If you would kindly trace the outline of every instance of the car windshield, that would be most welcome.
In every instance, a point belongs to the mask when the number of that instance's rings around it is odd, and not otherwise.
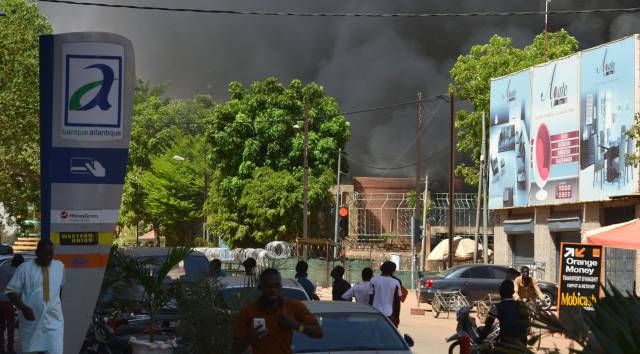
[[[261,295],[257,288],[239,287],[229,287],[222,290],[222,294],[226,307],[232,309],[237,309],[255,300]],[[285,298],[294,299],[302,301],[310,300],[309,299],[304,290],[292,288],[283,287],[281,295]]]
[[[409,349],[392,325],[378,313],[325,313],[317,315],[324,333],[323,339],[316,339],[310,338],[295,331],[292,343],[292,353],[330,352],[353,351],[408,351]]]

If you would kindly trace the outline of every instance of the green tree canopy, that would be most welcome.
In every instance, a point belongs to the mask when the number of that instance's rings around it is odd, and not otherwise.
[[[192,245],[194,230],[194,225],[203,220],[204,200],[204,181],[206,170],[205,145],[203,136],[194,136],[185,134],[176,138],[172,145],[160,155],[151,158],[151,166],[140,174],[137,181],[144,190],[144,202],[145,214],[154,224],[162,226],[167,239],[167,245]],[[177,161],[176,156],[182,158]]]
[[[39,35],[51,33],[52,29],[45,17],[38,11],[36,3],[22,0],[5,0],[0,3],[0,7],[7,15],[0,17],[0,142],[0,201],[12,216],[27,214],[27,206],[32,202],[39,211],[40,172],[39,145]]]
[[[312,83],[304,87],[299,80],[294,80],[286,87],[273,77],[263,81],[255,82],[247,89],[237,82],[232,82],[229,86],[230,101],[216,106],[208,125],[207,137],[211,150],[211,160],[213,172],[212,198],[210,202],[212,212],[210,225],[213,231],[235,244],[251,244],[268,242],[277,239],[290,240],[301,235],[302,223],[303,120],[305,103],[308,107],[309,123],[310,215],[316,215],[323,204],[330,198],[328,189],[335,180],[338,148],[344,148],[349,138],[350,130],[345,118],[341,115],[337,102],[331,97],[325,96],[322,88]]]
[[[457,166],[456,173],[463,176],[466,182],[472,185],[477,185],[482,135],[481,122],[482,112],[489,113],[490,91],[490,79],[506,75],[544,62],[544,34],[538,34],[531,44],[522,49],[514,47],[510,38],[495,35],[485,44],[473,45],[468,54],[459,56],[450,71],[450,76],[453,81],[448,90],[455,94],[458,100],[467,101],[474,107],[472,112],[462,109],[457,111],[456,125],[457,131],[457,150],[471,156],[472,160],[472,166],[461,164]],[[548,32],[548,60],[560,58],[576,52],[578,48],[578,41],[562,28],[559,32]]]

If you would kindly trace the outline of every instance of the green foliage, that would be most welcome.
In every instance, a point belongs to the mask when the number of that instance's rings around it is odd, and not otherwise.
[[[636,147],[635,152],[626,154],[625,156],[627,163],[636,167],[637,167],[640,162],[640,114],[636,114],[634,117],[635,122],[626,133],[628,137],[635,140]]]
[[[159,310],[167,304],[171,298],[171,294],[164,282],[170,271],[188,256],[193,251],[189,248],[183,247],[177,247],[170,250],[167,257],[162,263],[151,265],[147,262],[140,261],[132,257],[121,254],[122,259],[119,265],[122,270],[123,277],[128,277],[133,279],[139,283],[144,289],[144,294],[142,300],[142,305],[149,314],[151,326],[153,326]],[[150,337],[150,342],[154,342],[154,334],[151,330]]]
[[[28,203],[35,204],[39,210],[40,171],[39,152],[39,59],[39,35],[52,33],[52,29],[45,17],[38,11],[36,3],[22,0],[1,0],[0,7],[7,15],[0,17],[0,142],[0,191],[1,201],[11,216],[26,215]]]
[[[128,169],[124,187],[119,223],[123,225],[147,224],[152,226],[157,235],[166,234],[168,245],[189,243],[193,233],[193,222],[201,218],[204,200],[204,181],[206,150],[203,140],[203,125],[215,104],[210,96],[198,96],[188,100],[172,100],[162,97],[167,85],[152,86],[147,82],[138,79],[136,86]],[[172,159],[173,155],[184,156],[186,160],[180,163]],[[181,166],[177,171],[172,171],[178,164]],[[179,190],[179,185],[187,190]]]
[[[558,320],[555,313],[545,312],[538,307],[534,313],[534,327],[539,328],[551,334],[560,333],[570,339],[581,348],[570,348],[570,353],[608,353],[617,354],[640,353],[640,300],[632,294],[623,294],[610,284],[611,290],[603,289],[605,296],[597,301],[592,312],[583,311],[584,321],[578,321],[570,326]],[[540,340],[541,335],[533,337],[529,343],[533,344]]]
[[[302,211],[303,117],[305,102],[308,106],[309,123],[310,215],[316,215],[321,207],[330,197],[327,191],[334,182],[333,172],[336,166],[338,148],[344,148],[349,138],[349,127],[335,100],[324,95],[322,88],[313,83],[304,87],[300,81],[294,80],[287,88],[272,77],[252,84],[247,90],[240,83],[232,82],[229,86],[230,101],[215,106],[206,136],[211,147],[211,162],[214,168],[211,205],[211,228],[233,244],[249,244],[266,242],[277,239],[291,240],[300,234],[302,227]],[[294,125],[300,127],[299,132],[295,132]]]
[[[144,191],[144,207],[148,218],[155,224],[161,225],[165,228],[167,245],[192,245],[194,232],[193,225],[203,219],[204,201],[204,178],[206,170],[205,149],[203,138],[186,135],[175,138],[174,144],[160,155],[151,158],[151,166],[140,175],[141,186]],[[177,155],[185,159],[178,162],[173,158]]]
[[[456,174],[463,176],[466,182],[472,185],[478,185],[478,173],[481,149],[482,132],[481,125],[482,112],[489,113],[490,91],[490,78],[497,78],[544,62],[544,34],[539,34],[534,39],[532,43],[523,49],[514,47],[510,38],[495,35],[485,44],[479,44],[472,47],[467,55],[460,55],[450,71],[450,75],[453,82],[449,88],[449,92],[455,93],[457,100],[470,102],[473,107],[472,113],[464,109],[458,111],[456,120],[457,136],[457,150],[471,156],[473,161],[471,166],[461,164],[456,167]],[[548,32],[548,60],[552,60],[572,54],[578,49],[578,41],[563,29],[557,32]]]
[[[177,329],[179,334],[184,338],[185,346],[179,349],[178,353],[195,353],[199,354],[216,353],[230,353],[233,336],[233,325],[237,316],[237,311],[222,309],[224,301],[221,295],[222,286],[213,279],[209,281],[189,282],[180,280],[175,283],[174,288],[179,320]]]

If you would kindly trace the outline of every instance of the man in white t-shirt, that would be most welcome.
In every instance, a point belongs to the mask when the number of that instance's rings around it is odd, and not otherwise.
[[[363,282],[359,283],[352,287],[343,294],[343,299],[351,301],[352,298],[355,297],[356,303],[369,304],[370,298],[370,281],[373,276],[373,269],[367,267],[362,270],[362,278]]]
[[[392,276],[396,269],[395,263],[389,261],[385,261],[380,268],[383,275],[374,277],[370,280],[370,299],[369,304],[377,309],[391,320],[397,328],[399,321],[399,307],[400,299],[402,295],[401,284]]]

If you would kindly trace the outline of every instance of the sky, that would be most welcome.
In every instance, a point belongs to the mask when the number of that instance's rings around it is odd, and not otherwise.
[[[168,96],[176,98],[187,98],[197,94],[210,94],[218,103],[228,99],[227,86],[230,81],[240,81],[247,87],[251,82],[273,76],[285,84],[296,78],[321,85],[327,95],[334,96],[344,112],[414,100],[419,90],[426,97],[446,94],[449,81],[449,71],[458,56],[467,53],[474,44],[486,42],[493,34],[511,37],[517,46],[524,46],[543,30],[544,16],[450,18],[355,18],[246,16],[148,11],[46,3],[40,1],[39,8],[52,24],[56,33],[80,31],[101,31],[118,33],[132,40],[135,52],[137,76],[154,84],[169,83]],[[371,0],[365,1],[343,0],[217,0],[94,0],[105,3],[209,9],[305,12],[333,12],[401,13],[536,11],[544,10],[544,0]],[[400,108],[348,116],[353,134],[347,148],[352,176],[415,177],[415,167],[388,170],[367,167],[396,167],[415,164],[416,105],[408,105]],[[549,17],[549,30],[566,29],[579,40],[581,50],[640,31],[640,14],[616,14],[554,15]],[[431,189],[447,190],[449,104],[442,102],[425,104],[423,111],[424,128],[421,132],[421,155],[429,160],[424,164],[422,173],[430,176]],[[551,10],[636,7],[638,1],[552,0]]]

